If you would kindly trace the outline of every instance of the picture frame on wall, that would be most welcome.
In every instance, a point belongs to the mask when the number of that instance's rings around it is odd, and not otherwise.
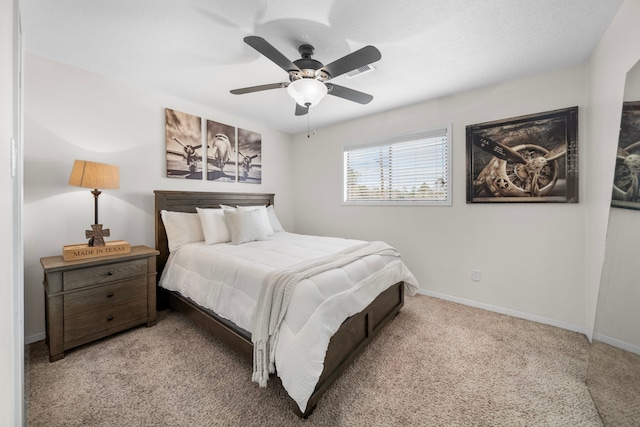
[[[467,178],[467,203],[516,203],[539,202],[578,203],[578,106],[467,126],[466,130]]]
[[[612,193],[611,207],[640,210],[640,187],[639,183],[640,165],[640,101],[623,102],[620,130],[616,160]]]
[[[167,177],[171,178],[194,179],[202,179],[202,130],[201,126],[202,122],[200,117],[171,109],[165,107],[165,134],[166,156],[166,165]]]
[[[237,162],[239,166],[238,171],[239,182],[245,183],[260,184],[262,179],[262,138],[261,134],[251,131],[238,128],[238,153]]]
[[[207,180],[221,182],[237,182],[238,173],[236,128],[232,126],[207,119]]]

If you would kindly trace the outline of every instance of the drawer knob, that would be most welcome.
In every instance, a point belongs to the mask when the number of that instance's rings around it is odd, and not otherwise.
[[[109,317],[108,315],[107,321],[112,321],[114,317],[111,315]]]
[[[107,295],[107,298],[110,298],[114,296],[114,293],[113,292],[109,292]]]
[[[112,276],[114,274],[113,271],[109,271],[106,273],[108,276]]]

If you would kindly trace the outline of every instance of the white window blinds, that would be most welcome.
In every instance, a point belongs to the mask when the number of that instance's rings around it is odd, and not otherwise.
[[[450,127],[393,139],[394,140],[363,146],[344,147],[344,203],[349,204],[438,204],[450,205]]]

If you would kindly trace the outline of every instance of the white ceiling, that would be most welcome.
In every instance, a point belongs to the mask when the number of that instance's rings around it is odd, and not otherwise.
[[[288,81],[287,73],[243,42],[245,35],[262,36],[292,61],[300,58],[297,49],[302,42],[312,44],[316,50],[314,58],[326,64],[368,44],[374,45],[381,51],[382,59],[374,64],[376,70],[350,79],[344,74],[331,82],[374,95],[373,101],[365,106],[329,95],[311,111],[311,122],[318,128],[339,122],[507,80],[583,63],[587,59],[621,5],[622,0],[337,0],[330,1],[253,0],[21,0],[26,51],[31,53],[259,122],[288,133],[306,132],[307,116],[294,116],[295,104],[283,89],[233,96],[228,90],[249,86]]]

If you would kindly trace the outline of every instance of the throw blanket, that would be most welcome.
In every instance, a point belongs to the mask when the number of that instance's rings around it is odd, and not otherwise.
[[[252,381],[256,382],[262,387],[266,387],[269,374],[275,372],[275,349],[277,342],[279,329],[285,314],[295,286],[302,280],[332,269],[341,267],[364,257],[375,254],[382,254],[400,257],[399,253],[393,248],[384,242],[369,242],[351,247],[340,252],[318,259],[300,263],[294,266],[270,272],[265,276],[257,303],[253,326],[252,339],[254,346],[253,369]]]

